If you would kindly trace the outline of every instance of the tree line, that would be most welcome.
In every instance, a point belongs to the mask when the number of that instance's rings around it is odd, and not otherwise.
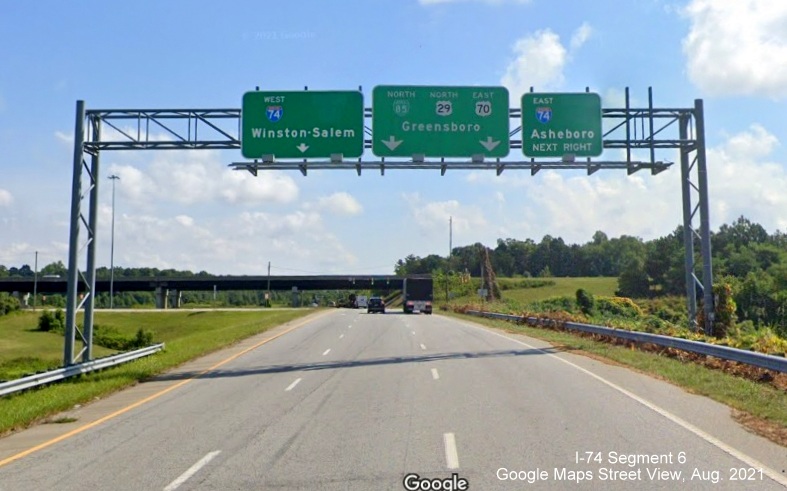
[[[635,298],[650,298],[668,295],[685,295],[685,260],[683,226],[678,226],[671,234],[648,241],[628,235],[612,238],[602,231],[596,231],[589,242],[582,244],[567,244],[562,238],[546,235],[538,242],[531,239],[498,239],[494,249],[480,243],[453,248],[450,258],[434,254],[423,257],[409,255],[394,265],[395,274],[402,276],[412,274],[460,274],[481,277],[482,249],[487,248],[490,262],[497,277],[618,277],[619,295]],[[742,216],[730,224],[724,224],[716,231],[711,231],[714,283],[730,286],[738,320],[751,322],[755,325],[776,325],[787,331],[787,234],[778,231],[770,235],[763,226]],[[211,273],[141,267],[137,268],[115,267],[115,278],[154,277],[215,277]],[[132,306],[152,302],[152,293],[141,292],[116,295],[115,304],[119,306]],[[260,302],[259,292],[224,292],[227,304],[252,304]],[[19,267],[0,266],[0,277],[33,277],[35,272],[26,264]],[[59,261],[43,267],[38,274],[66,277],[67,268]],[[189,294],[191,301],[206,302],[212,301],[212,293],[194,293]],[[96,270],[97,278],[107,279],[111,276],[109,268],[101,267]],[[105,301],[100,293],[96,300]],[[700,278],[702,273],[698,270],[694,273]]]
[[[606,276],[618,277],[618,295],[634,298],[652,298],[670,295],[685,296],[685,255],[683,226],[678,226],[671,234],[648,241],[627,234],[613,239],[602,231],[595,232],[591,240],[583,244],[567,244],[562,238],[545,235],[540,241],[511,239],[498,239],[495,248],[488,248],[492,266],[499,277],[587,277]],[[714,284],[728,286],[732,294],[738,321],[749,321],[756,326],[771,325],[787,335],[787,234],[778,231],[770,235],[763,226],[741,216],[732,223],[723,225],[716,231],[711,231],[711,243]],[[478,278],[481,274],[481,260],[478,251],[487,246],[476,244],[454,248],[450,257],[431,255],[422,258],[411,254],[395,264],[395,272],[400,275],[458,271]],[[701,279],[700,262],[694,261],[698,268],[695,274]]]

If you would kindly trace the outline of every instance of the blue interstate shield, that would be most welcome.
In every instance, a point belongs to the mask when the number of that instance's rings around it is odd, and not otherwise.
[[[278,122],[282,118],[283,112],[283,106],[267,106],[266,113],[267,119],[272,122]]]
[[[552,114],[552,107],[536,107],[536,118],[539,122],[543,123],[547,123],[551,120]]]

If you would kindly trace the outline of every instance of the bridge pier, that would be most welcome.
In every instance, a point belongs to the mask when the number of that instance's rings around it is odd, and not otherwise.
[[[300,307],[300,292],[299,292],[297,287],[292,287],[291,302],[291,304],[293,308],[298,307]]]
[[[160,286],[155,286],[155,309],[166,309],[166,289]]]
[[[169,302],[169,307],[177,309],[181,307],[182,296],[182,292],[177,289],[168,290]]]

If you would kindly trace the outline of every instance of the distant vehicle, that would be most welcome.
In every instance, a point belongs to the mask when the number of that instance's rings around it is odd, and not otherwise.
[[[403,309],[404,313],[409,314],[417,312],[428,314],[432,314],[433,286],[433,281],[431,277],[408,277],[403,280],[402,298],[403,296]]]
[[[356,301],[358,309],[359,308],[367,308],[367,303],[368,301],[366,296],[357,296]]]
[[[367,309],[367,313],[378,312],[385,314],[385,303],[383,299],[379,297],[372,297],[368,299]]]

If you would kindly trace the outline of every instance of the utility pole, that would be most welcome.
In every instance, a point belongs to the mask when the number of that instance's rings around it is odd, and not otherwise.
[[[111,274],[110,283],[110,309],[113,309],[114,287],[114,246],[115,224],[115,181],[121,179],[116,175],[112,175],[107,178],[112,179],[112,211],[111,234],[111,255],[110,276]]]
[[[36,310],[37,304],[37,291],[38,269],[37,265],[38,261],[38,251],[35,251],[35,264],[34,269],[35,267],[34,281],[33,304],[33,310]]]
[[[452,216],[450,216],[449,219],[449,256],[448,254],[449,260],[452,255]]]

